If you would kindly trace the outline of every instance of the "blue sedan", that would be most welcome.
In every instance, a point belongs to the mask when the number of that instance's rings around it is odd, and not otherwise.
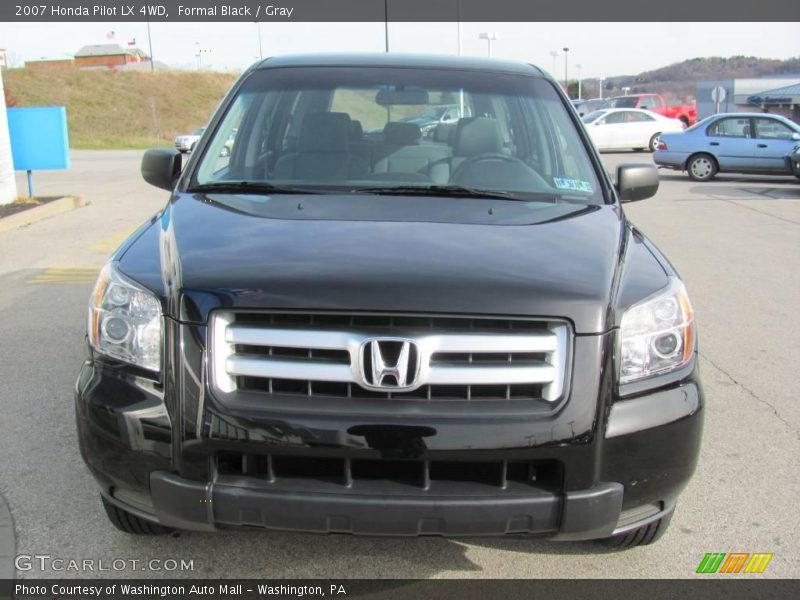
[[[763,113],[726,113],[707,118],[681,133],[663,133],[653,158],[657,166],[686,171],[691,179],[698,181],[709,181],[719,172],[726,172],[771,175],[792,175],[791,163],[787,158],[800,143],[800,126],[782,116]]]

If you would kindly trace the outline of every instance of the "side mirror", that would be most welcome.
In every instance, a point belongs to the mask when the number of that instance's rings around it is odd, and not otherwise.
[[[182,161],[181,154],[176,149],[168,148],[154,148],[146,151],[142,159],[141,168],[141,172],[143,177],[146,182],[156,187],[169,191],[173,190],[182,169]]]
[[[641,200],[654,196],[659,188],[659,178],[657,170],[653,165],[645,164],[623,164],[618,167],[617,172],[617,182],[616,187],[621,202],[629,202]]]

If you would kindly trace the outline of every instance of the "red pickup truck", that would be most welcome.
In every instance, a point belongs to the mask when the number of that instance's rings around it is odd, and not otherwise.
[[[609,108],[631,108],[646,109],[670,118],[681,120],[687,127],[694,124],[697,119],[696,105],[684,105],[668,106],[664,99],[660,94],[647,93],[614,97],[609,99]]]

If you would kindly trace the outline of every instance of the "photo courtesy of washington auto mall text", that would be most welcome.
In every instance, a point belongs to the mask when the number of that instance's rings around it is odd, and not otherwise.
[[[603,0],[5,0],[0,9],[0,600],[360,597],[379,600],[438,599],[800,598],[800,377],[800,268],[800,2],[781,0]]]

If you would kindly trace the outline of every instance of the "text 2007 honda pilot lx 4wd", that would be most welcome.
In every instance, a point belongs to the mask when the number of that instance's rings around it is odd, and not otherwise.
[[[172,192],[166,207],[120,246],[102,271],[91,297],[88,320],[89,355],[77,382],[77,419],[83,457],[98,481],[107,513],[117,528],[133,533],[242,527],[328,533],[456,536],[534,534],[561,540],[604,539],[619,547],[651,542],[662,533],[696,464],[702,429],[703,399],[696,370],[696,337],[692,309],[683,284],[666,258],[626,219],[620,203],[653,196],[659,185],[653,166],[621,165],[613,183],[558,83],[533,66],[489,60],[392,55],[328,56],[269,58],[247,71],[225,97],[185,168],[176,150],[148,150],[141,168],[146,181]],[[413,117],[437,105],[458,105],[460,118],[423,139]]]

